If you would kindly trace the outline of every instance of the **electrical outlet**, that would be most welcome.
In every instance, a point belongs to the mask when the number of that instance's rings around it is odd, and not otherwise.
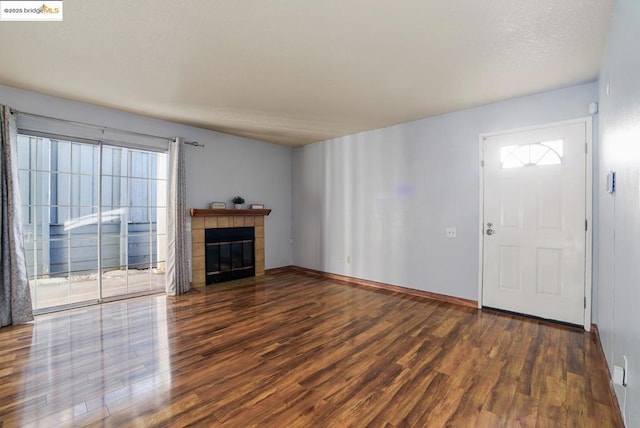
[[[628,375],[628,362],[626,356],[623,356],[624,366],[614,365],[613,380],[614,385],[622,386],[626,387],[627,383]]]
[[[346,258],[346,262],[349,263],[351,263],[351,256],[347,256]]]
[[[623,386],[624,384],[624,368],[620,366],[614,365],[613,380],[614,385]]]
[[[446,230],[446,236],[449,238],[455,238],[457,232],[455,227],[447,227]]]

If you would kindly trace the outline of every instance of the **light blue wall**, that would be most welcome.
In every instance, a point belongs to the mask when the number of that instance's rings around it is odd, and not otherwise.
[[[597,83],[590,83],[559,90],[538,94],[312,144],[294,150],[294,263],[304,267],[474,300],[478,299],[479,221],[479,134],[588,116],[588,104],[597,99]],[[447,226],[457,227],[457,239],[448,239],[444,233]]]
[[[168,137],[181,136],[190,141],[197,141],[204,144],[205,148],[186,147],[187,206],[191,208],[207,208],[211,201],[229,201],[235,195],[242,195],[248,203],[262,203],[273,211],[265,221],[265,264],[268,269],[292,264],[292,254],[290,242],[292,215],[292,173],[291,169],[292,149],[285,147],[141,116],[21,90],[0,85],[0,102],[20,111],[63,119],[109,127],[118,129]],[[29,128],[78,137],[108,139],[159,148],[166,148],[166,141],[131,136],[115,133],[101,133],[92,128],[26,118],[19,119],[19,126],[26,123]]]
[[[603,347],[612,373],[614,365],[623,365],[623,356],[628,357],[629,371],[628,387],[615,387],[621,407],[626,396],[626,419],[628,427],[640,427],[640,312],[637,307],[640,302],[640,52],[638,44],[640,37],[640,3],[636,0],[619,0],[616,4],[609,32],[607,44],[602,63],[599,88],[600,96],[600,173],[598,177],[601,189],[599,207],[600,220],[599,253],[599,288],[597,297],[599,306],[599,326]],[[611,170],[617,172],[617,190],[614,196],[605,193],[606,173]],[[607,85],[611,89],[607,95]]]

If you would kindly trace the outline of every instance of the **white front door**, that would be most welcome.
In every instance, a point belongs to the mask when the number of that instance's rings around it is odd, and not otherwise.
[[[584,325],[585,308],[586,215],[586,123],[572,124],[504,134],[485,138],[483,143],[484,157],[484,212],[482,305],[575,324]]]

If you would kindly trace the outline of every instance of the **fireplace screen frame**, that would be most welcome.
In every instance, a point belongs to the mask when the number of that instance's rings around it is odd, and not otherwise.
[[[243,278],[255,276],[255,227],[231,227],[229,228],[208,228],[204,231],[206,285],[214,284]]]

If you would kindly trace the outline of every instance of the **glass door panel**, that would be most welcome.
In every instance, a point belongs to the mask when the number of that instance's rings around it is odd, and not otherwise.
[[[23,205],[23,222],[27,260],[33,304],[36,310],[94,301],[98,299],[98,276],[97,253],[98,232],[97,222],[98,168],[97,170],[98,146],[49,138],[18,135],[18,152],[21,196]]]
[[[164,263],[166,251],[166,154],[104,145],[103,150],[102,178],[103,230],[109,228],[110,238],[103,241],[103,296],[106,297],[164,290]],[[111,254],[117,246],[120,256],[118,265],[113,265],[114,258]],[[118,241],[112,237],[118,232]],[[117,226],[118,230],[110,230]]]

